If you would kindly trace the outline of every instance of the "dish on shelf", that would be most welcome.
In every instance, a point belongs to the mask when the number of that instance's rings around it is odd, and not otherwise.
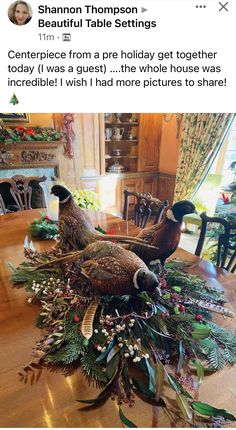
[[[117,156],[121,156],[122,154],[122,150],[118,148],[113,148],[112,151],[112,155]]]
[[[122,166],[117,160],[115,163],[108,167],[107,172],[112,173],[121,173],[125,172],[125,170],[124,166]]]

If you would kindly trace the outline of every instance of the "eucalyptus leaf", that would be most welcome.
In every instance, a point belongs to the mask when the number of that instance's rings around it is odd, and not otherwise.
[[[109,395],[110,394],[106,395],[105,394],[101,396],[96,397],[98,398],[92,399],[87,399],[83,400],[81,399],[77,400],[77,402],[85,404],[89,404],[89,405],[93,404],[97,404],[104,401],[104,400],[108,399]]]
[[[132,378],[133,384],[135,387],[137,391],[137,396],[139,392],[144,399],[144,400],[147,399],[147,402],[150,403],[155,406],[160,406],[165,407],[165,402],[160,397],[158,401],[155,398],[155,394],[148,389],[141,381],[137,380],[134,378]]]
[[[154,333],[160,336],[166,337],[169,338],[173,338],[169,335],[167,335],[163,333],[159,332],[152,327],[144,321],[142,321],[143,324]]]
[[[191,363],[196,369],[197,370],[198,384],[200,386],[204,378],[204,368],[199,360],[194,360],[196,361],[191,361]]]
[[[186,397],[192,399],[192,396],[186,391],[183,388],[180,384],[172,374],[168,373],[167,376],[170,387],[178,394],[182,394]]]
[[[178,372],[176,373],[179,373],[183,366],[184,362],[185,350],[183,344],[183,343],[181,340],[179,343],[179,358],[176,371]]]
[[[109,379],[111,379],[113,376],[118,366],[120,358],[120,354],[118,353],[115,355],[114,355],[112,359],[107,363],[106,368],[106,372]]]
[[[192,402],[192,404],[191,405],[194,410],[202,415],[204,415],[214,417],[222,417],[226,419],[226,420],[235,421],[236,421],[236,417],[225,409],[219,409],[212,406],[208,404],[200,402]]]
[[[164,366],[159,361],[156,366],[156,375],[155,373],[156,379],[156,395],[155,397],[157,401],[159,400],[162,390],[162,389],[164,382]]]
[[[192,418],[192,411],[186,399],[183,395],[176,393],[176,400],[179,407],[184,416],[185,417],[189,420],[193,419]]]
[[[109,352],[107,356],[107,362],[108,364],[110,360],[111,361],[116,354],[120,351],[120,347],[118,345],[114,345],[112,349]]]
[[[106,350],[106,351],[103,352],[96,360],[97,363],[101,362],[107,357],[109,353],[112,349],[115,342],[114,336],[113,338],[109,344]]]
[[[147,368],[149,380],[149,390],[154,393],[155,393],[155,388],[156,384],[155,379],[155,372],[150,363],[150,361],[149,359],[145,359],[145,363]]]
[[[119,416],[121,420],[124,425],[130,428],[137,428],[137,426],[125,416],[120,406],[119,407]]]

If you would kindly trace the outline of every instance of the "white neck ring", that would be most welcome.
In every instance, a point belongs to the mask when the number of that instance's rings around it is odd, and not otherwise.
[[[68,202],[71,197],[71,194],[69,195],[63,200],[58,203],[63,204],[67,202]]]
[[[175,218],[172,210],[170,209],[168,209],[166,213],[167,218],[172,221],[176,223],[180,222]]]

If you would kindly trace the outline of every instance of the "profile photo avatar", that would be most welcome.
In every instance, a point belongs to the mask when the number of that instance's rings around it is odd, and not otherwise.
[[[11,22],[17,25],[24,25],[28,23],[31,20],[32,16],[32,10],[30,5],[24,1],[19,0],[11,4],[8,10],[8,16]]]

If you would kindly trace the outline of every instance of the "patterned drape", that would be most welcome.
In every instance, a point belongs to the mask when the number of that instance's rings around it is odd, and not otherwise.
[[[176,180],[176,184],[174,197],[174,201],[177,201],[191,198],[199,182],[203,176],[214,156],[215,151],[218,149],[228,125],[233,115],[232,114],[216,113],[207,114],[205,113],[199,113],[197,114],[191,113],[185,115],[184,122],[184,126],[182,135]]]

